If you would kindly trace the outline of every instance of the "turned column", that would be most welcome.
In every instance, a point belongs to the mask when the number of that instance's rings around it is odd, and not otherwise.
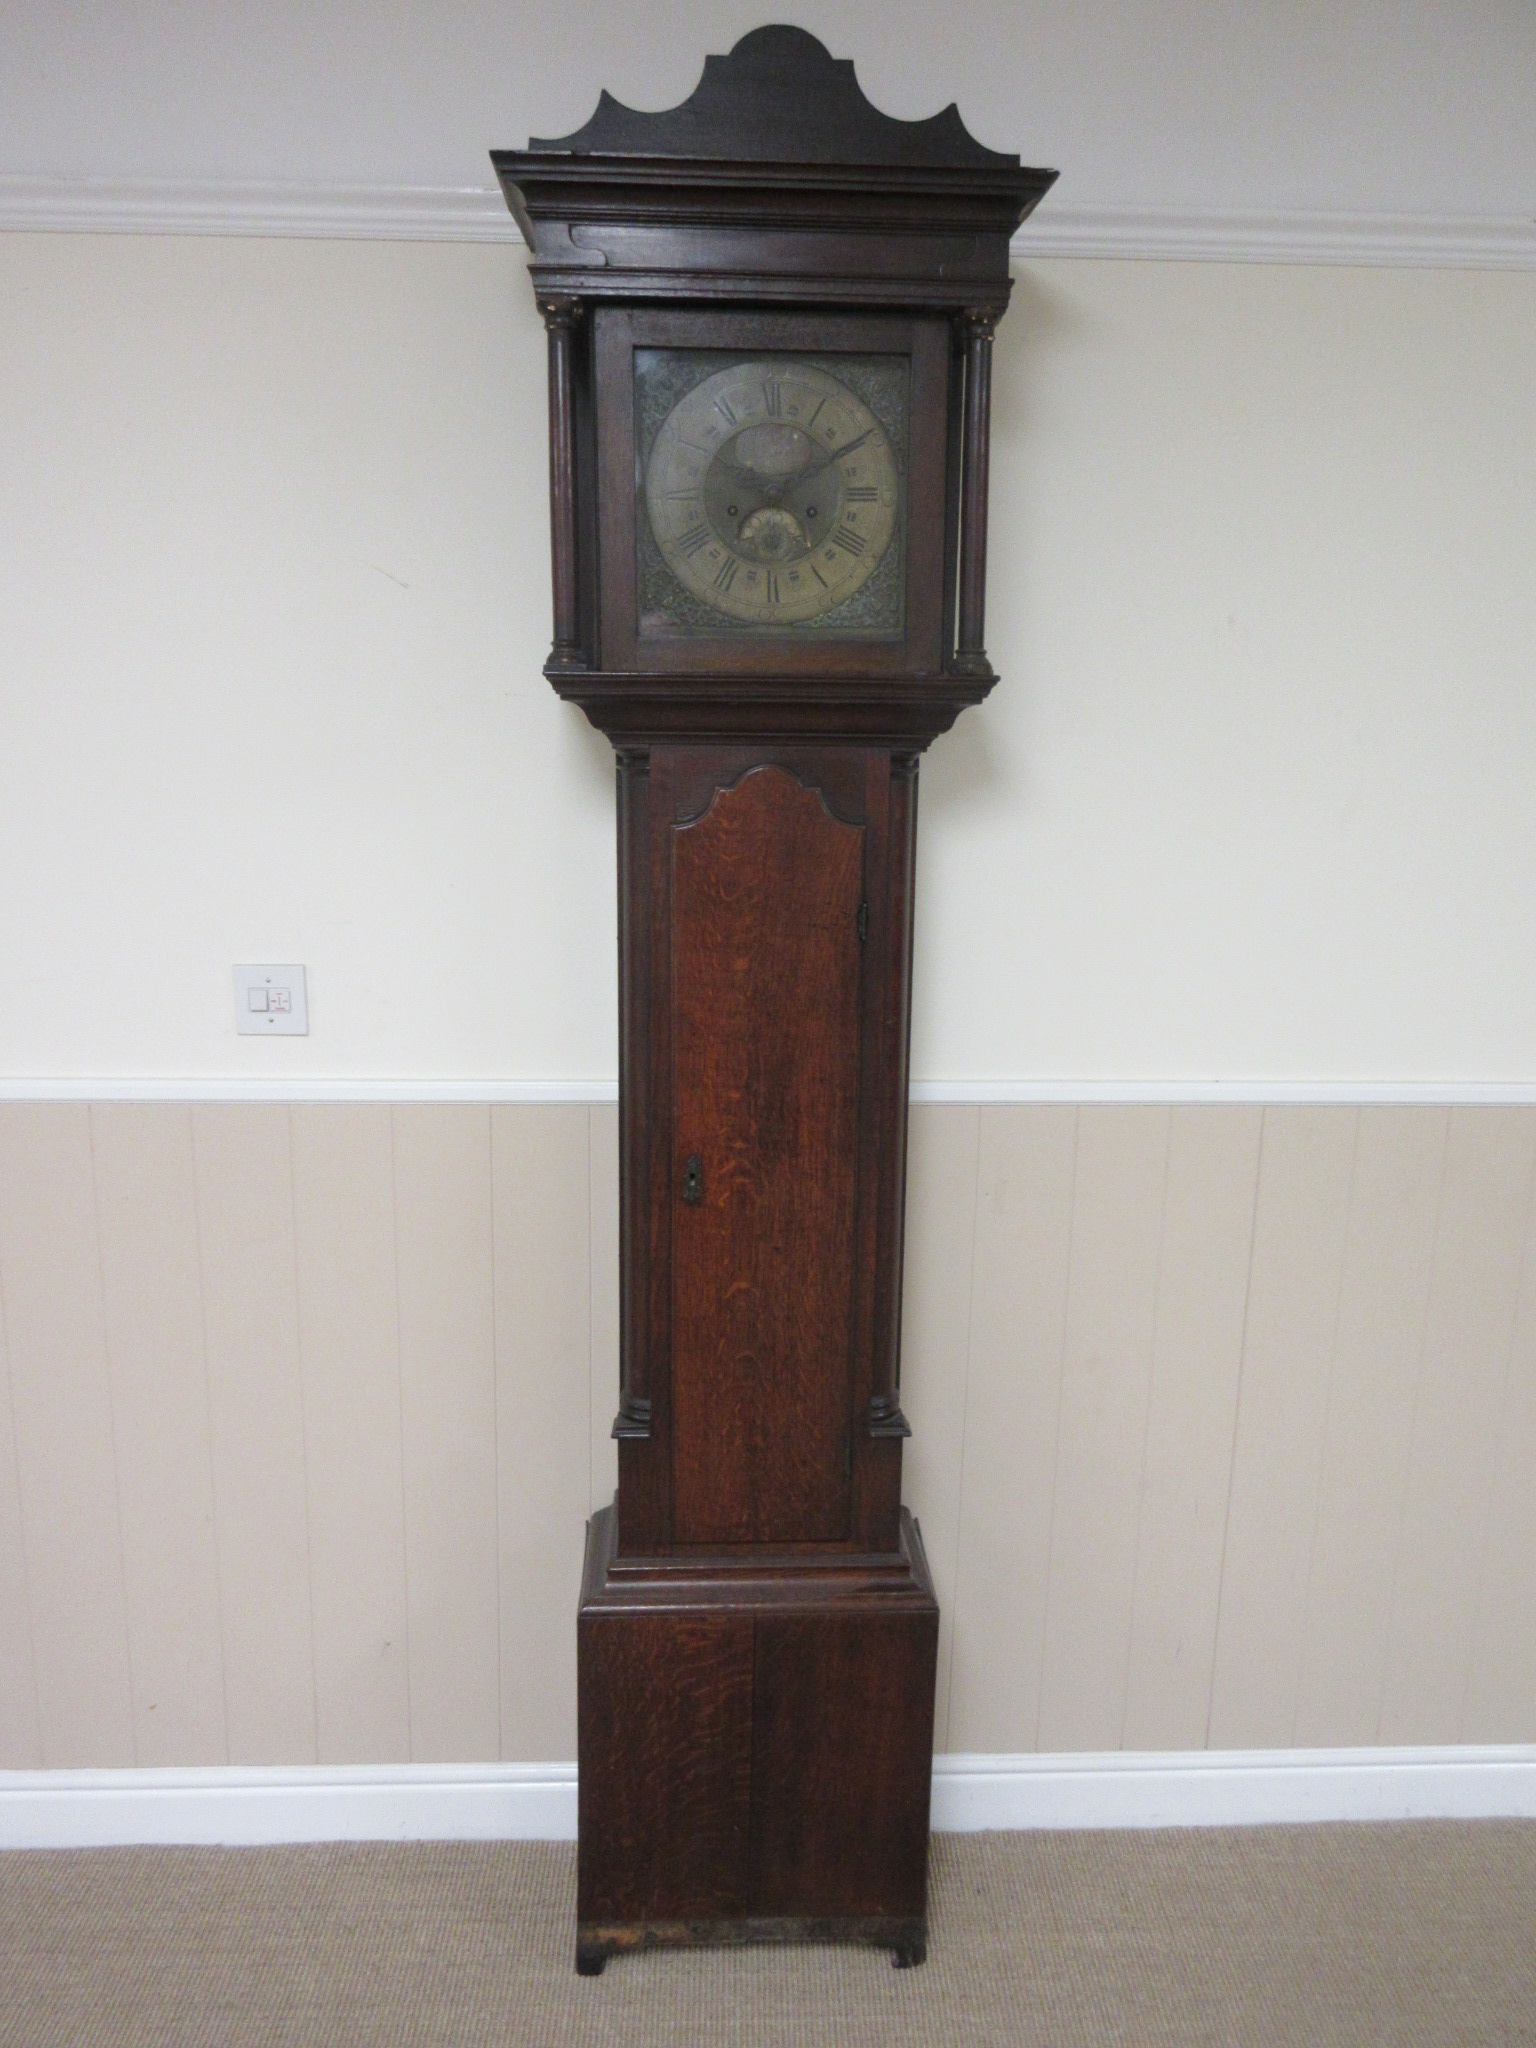
[[[992,674],[985,649],[985,598],[988,502],[988,458],[992,343],[998,315],[990,311],[969,311],[963,316],[962,329],[965,341],[965,361],[958,625],[958,641],[955,667],[965,673]]]
[[[576,449],[573,380],[573,346],[580,308],[573,300],[545,299],[539,302],[548,333],[548,382],[551,532],[554,637],[548,667],[568,670],[585,666],[580,644],[577,570]]]

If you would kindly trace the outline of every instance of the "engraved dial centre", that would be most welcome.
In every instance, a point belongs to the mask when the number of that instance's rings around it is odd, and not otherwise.
[[[792,357],[740,362],[704,378],[673,407],[657,433],[645,475],[646,509],[661,556],[684,587],[730,621],[769,627],[814,621],[862,588],[887,554],[896,530],[900,483],[895,455],[885,429],[857,393],[819,366]]]

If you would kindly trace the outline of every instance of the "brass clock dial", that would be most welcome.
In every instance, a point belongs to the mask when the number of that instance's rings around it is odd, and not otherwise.
[[[893,543],[902,485],[895,454],[881,422],[855,392],[819,365],[781,356],[737,362],[706,377],[676,402],[657,432],[645,473],[646,508],[661,556],[679,582],[702,603],[732,622],[769,629],[814,621],[857,593],[875,573]]]

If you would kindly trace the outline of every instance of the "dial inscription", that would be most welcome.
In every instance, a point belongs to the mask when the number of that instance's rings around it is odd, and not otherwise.
[[[769,628],[812,621],[860,590],[883,560],[895,534],[900,486],[896,459],[885,430],[861,398],[822,368],[783,357],[738,363],[705,378],[677,403],[657,432],[645,474],[646,508],[658,547],[671,572],[696,598],[733,621]]]

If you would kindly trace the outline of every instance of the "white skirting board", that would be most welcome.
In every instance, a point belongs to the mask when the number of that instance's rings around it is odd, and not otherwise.
[[[1536,1746],[1030,1755],[941,1755],[934,1760],[933,1827],[945,1831],[1242,1826],[1281,1823],[1508,1817],[1536,1819]],[[386,1840],[571,1840],[576,1835],[577,1789],[574,1763],[529,1764],[278,1767],[0,1772],[0,1849],[158,1844],[245,1844]]]

